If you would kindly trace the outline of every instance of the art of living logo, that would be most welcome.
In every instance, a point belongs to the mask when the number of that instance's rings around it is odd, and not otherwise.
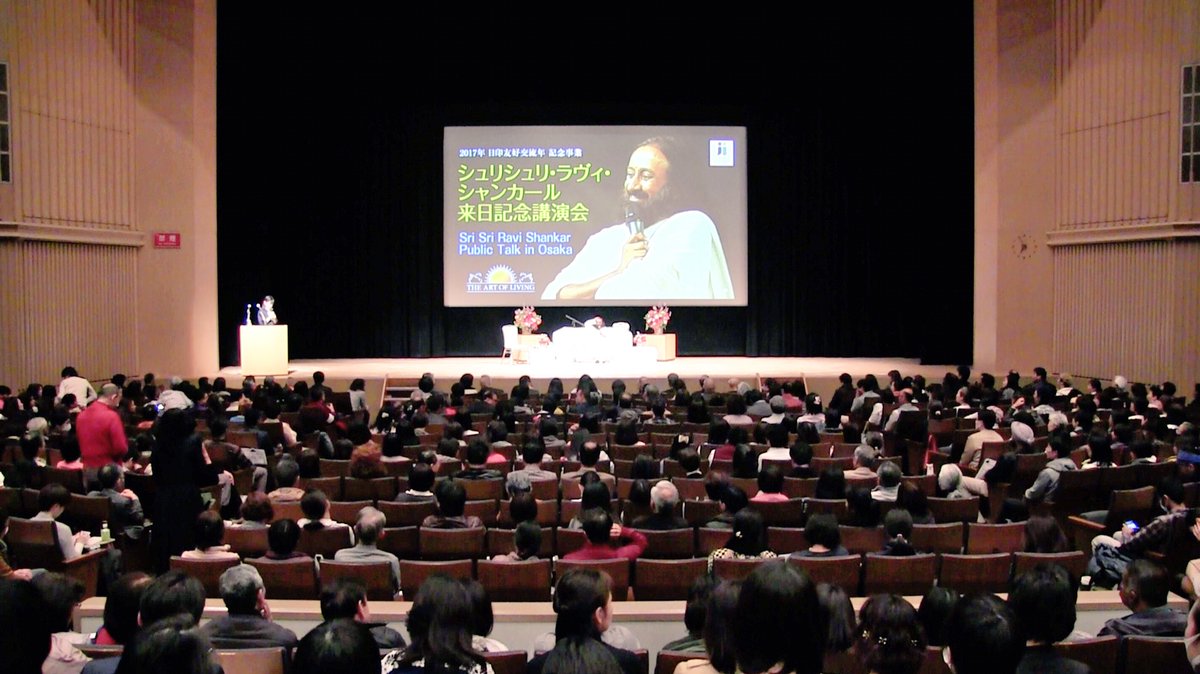
[[[468,274],[466,284],[466,293],[536,293],[536,288],[532,272],[516,272],[510,267],[506,265],[494,265],[485,272],[472,272]]]

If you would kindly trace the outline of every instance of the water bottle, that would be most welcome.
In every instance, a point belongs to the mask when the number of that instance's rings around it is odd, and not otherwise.
[[[111,531],[109,525],[107,521],[103,521],[102,526],[100,532],[100,537],[101,543],[106,543],[112,541]]]

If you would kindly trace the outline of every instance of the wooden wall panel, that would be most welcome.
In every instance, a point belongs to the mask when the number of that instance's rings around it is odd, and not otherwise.
[[[52,2],[13,2],[16,43],[13,58],[13,118],[15,175],[18,188],[17,217],[28,222],[90,228],[129,229],[134,228],[132,167],[134,94],[132,84],[134,0],[56,0]]]
[[[55,382],[62,367],[72,363],[85,377],[96,378],[136,368],[137,247],[29,241],[8,241],[0,243],[0,265],[12,287],[23,291],[0,293],[0,326],[5,336],[5,348],[0,351],[0,380],[16,387],[32,381]]]
[[[1103,228],[1127,223],[1181,220],[1172,203],[1172,177],[1177,171],[1177,144],[1172,111],[1177,105],[1177,74],[1187,36],[1193,32],[1185,18],[1187,0],[1144,2],[1137,0],[1057,0],[1056,27],[1057,221],[1057,229]]]

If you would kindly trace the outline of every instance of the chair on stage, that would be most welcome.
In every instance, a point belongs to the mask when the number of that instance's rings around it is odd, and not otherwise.
[[[503,324],[501,328],[503,345],[501,358],[511,358],[515,350],[518,346],[518,328],[514,323]]]

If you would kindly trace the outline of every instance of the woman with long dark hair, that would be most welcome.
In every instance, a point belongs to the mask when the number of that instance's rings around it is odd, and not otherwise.
[[[468,590],[459,581],[436,575],[426,580],[419,589],[407,618],[407,626],[411,641],[406,648],[394,650],[383,657],[382,674],[432,672],[452,674],[482,674],[490,670],[484,657],[472,649],[474,614],[474,605]]]
[[[767,548],[764,522],[761,514],[750,508],[743,508],[733,516],[733,531],[723,547],[713,551],[708,558],[708,572],[712,573],[715,559],[746,559],[773,558],[777,555]]]
[[[552,650],[531,660],[526,670],[527,674],[542,674],[547,671],[560,672],[572,671],[559,663],[585,661],[597,663],[597,670],[585,669],[573,671],[611,671],[606,658],[602,658],[591,643],[598,644],[612,656],[623,674],[638,674],[641,670],[639,660],[632,652],[603,643],[602,634],[611,626],[612,616],[611,578],[604,572],[589,568],[573,567],[562,574],[556,586],[552,605],[556,614],[555,644]]]

